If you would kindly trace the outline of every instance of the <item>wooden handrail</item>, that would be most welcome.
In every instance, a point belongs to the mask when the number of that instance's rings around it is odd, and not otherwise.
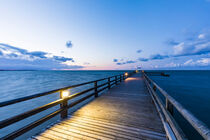
[[[54,93],[60,92],[60,95],[62,91],[81,86],[94,83],[94,87],[85,90],[69,96],[64,98],[59,99],[50,103],[46,104],[42,106],[25,112],[7,119],[0,121],[0,129],[4,128],[17,122],[41,112],[46,110],[52,107],[60,104],[60,109],[59,109],[52,113],[32,123],[17,130],[1,138],[0,139],[4,140],[5,139],[13,139],[21,135],[39,125],[50,119],[58,114],[61,114],[61,119],[67,118],[68,114],[68,108],[72,107],[93,96],[98,97],[98,94],[106,89],[110,89],[113,85],[117,85],[117,83],[122,81],[126,78],[125,74],[119,74],[121,75],[117,75],[93,81],[87,82],[58,89],[49,91],[48,92],[40,93],[20,98],[7,101],[3,102],[0,103],[0,107],[4,107],[10,105],[21,102],[36,98]],[[68,104],[68,100],[69,100],[89,92],[92,91],[94,92],[88,95]],[[98,84],[99,81],[103,81],[106,80],[108,81],[99,85]],[[130,72],[129,75],[130,75],[135,72]],[[113,80],[109,80],[112,79],[113,77]]]
[[[170,116],[173,116],[173,108],[177,108],[176,109],[191,125],[205,140],[210,140],[210,129],[201,121],[194,116],[190,111],[186,109],[177,101],[164,90],[152,80],[143,72],[142,71],[145,80],[148,84],[147,83],[148,88],[150,88],[149,90],[151,90],[155,98],[155,99],[160,101],[160,99],[156,93],[156,90],[160,90],[158,91],[164,96],[166,100],[166,104],[165,108],[170,114]],[[151,88],[152,86],[154,88]],[[159,104],[160,106],[162,105],[160,104]]]

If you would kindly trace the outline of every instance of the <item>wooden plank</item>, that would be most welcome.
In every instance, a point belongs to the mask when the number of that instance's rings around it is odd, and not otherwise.
[[[41,136],[45,136],[49,134],[50,138],[55,135],[62,133],[62,138],[67,138],[66,135],[76,137],[82,139],[132,139],[142,139],[155,140],[159,139],[161,140],[166,139],[163,125],[152,101],[150,94],[149,95],[140,73],[133,76],[128,78],[123,82],[117,86],[111,89],[104,94],[93,101],[84,106],[72,114],[72,116],[65,120],[53,126],[48,130],[39,135]],[[56,134],[51,132],[56,131]]]

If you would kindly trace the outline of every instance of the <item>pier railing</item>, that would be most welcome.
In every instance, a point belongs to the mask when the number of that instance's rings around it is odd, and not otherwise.
[[[152,97],[157,109],[165,128],[167,135],[170,140],[176,139],[181,140],[187,139],[185,135],[176,122],[173,116],[174,116],[174,108],[182,115],[197,132],[206,140],[210,140],[210,129],[201,121],[194,116],[191,112],[186,109],[178,102],[165,91],[152,80],[148,77],[146,73],[143,70],[143,76],[148,89]],[[158,92],[164,96],[165,100],[165,106],[157,93]]]
[[[60,104],[60,108],[52,113],[23,127],[13,132],[8,134],[0,139],[3,140],[10,139],[14,139],[18,137],[32,129],[52,118],[60,114],[61,118],[62,119],[63,119],[67,118],[68,114],[68,109],[74,106],[91,97],[98,97],[99,93],[105,90],[105,89],[109,89],[115,85],[116,85],[121,82],[134,73],[135,72],[129,72],[131,73],[126,72],[126,73],[105,78],[93,81],[87,82],[80,84],[70,86],[54,90],[46,92],[28,96],[25,97],[12,100],[3,102],[0,103],[0,107],[3,107],[21,102],[27,101],[28,100],[55,93],[60,93],[60,99],[39,107],[31,110],[12,117],[4,120],[0,121],[0,129],[4,128],[22,120],[23,120],[31,116],[46,110]],[[89,84],[94,84],[91,88],[84,90],[78,93],[72,95],[68,95],[68,90],[74,88],[79,87],[84,85],[88,85]],[[67,102],[70,100],[80,96],[81,98],[73,102],[69,103]],[[98,84],[102,81],[107,81],[107,82],[100,84]],[[89,94],[88,92],[92,92],[91,91],[93,92]],[[87,95],[84,93],[88,93]]]

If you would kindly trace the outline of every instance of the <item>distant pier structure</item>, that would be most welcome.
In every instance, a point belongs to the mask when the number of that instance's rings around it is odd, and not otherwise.
[[[55,106],[59,106],[59,108],[53,112],[33,122],[27,124],[23,127],[0,138],[2,140],[19,138],[20,136],[53,118],[58,115],[60,116],[60,121],[48,127],[43,131],[39,130],[31,139],[38,140],[54,140],[85,139],[89,140],[102,139],[100,140],[109,139],[151,140],[162,140],[166,139],[173,140],[186,140],[187,138],[177,122],[174,120],[174,110],[178,111],[192,126],[203,138],[203,139],[210,140],[210,131],[208,127],[185,108],[152,80],[149,77],[146,72],[137,70],[135,71],[129,72],[97,80],[70,86],[46,92],[28,96],[0,103],[0,107],[5,107],[14,104],[49,95],[49,94],[56,93],[60,94],[60,99],[54,101],[45,105],[38,107],[4,120],[0,121],[0,129],[3,129],[16,123]],[[70,95],[68,90],[86,85],[90,85],[88,88],[75,94]],[[70,109],[77,105],[81,106],[73,112],[69,112]],[[159,93],[163,96],[164,100],[159,97]]]

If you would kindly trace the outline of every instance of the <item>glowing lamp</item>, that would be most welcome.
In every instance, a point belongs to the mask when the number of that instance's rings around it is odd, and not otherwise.
[[[67,90],[65,90],[61,92],[61,98],[65,98],[69,96],[70,94],[71,93]]]
[[[126,71],[125,76],[128,76],[128,73]]]

